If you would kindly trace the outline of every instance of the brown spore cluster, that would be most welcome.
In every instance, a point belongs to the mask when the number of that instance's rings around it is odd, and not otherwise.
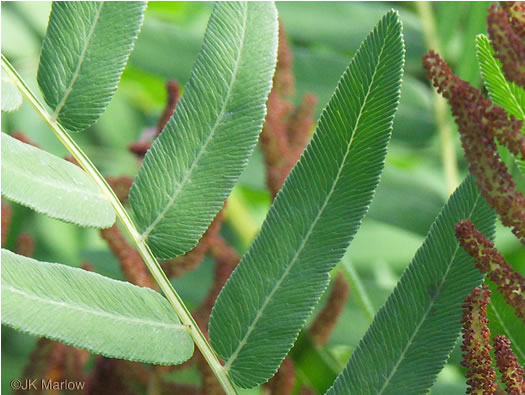
[[[505,145],[509,150],[520,157],[525,157],[525,137],[521,132],[522,122],[508,117],[503,109],[484,97],[481,92],[454,75],[444,60],[436,52],[431,51],[423,57],[423,63],[428,76],[441,94],[448,100],[459,130],[462,144],[471,174],[475,176],[477,185],[488,202],[500,216],[503,224],[511,228],[514,233],[525,244],[525,199],[521,192],[517,191],[516,186],[506,166],[501,160],[497,150],[495,139],[501,144]]]
[[[463,352],[463,359],[462,364],[466,369],[467,385],[469,386],[467,393],[484,395],[495,393],[497,388],[496,381],[496,374],[492,366],[492,360],[490,356],[490,351],[492,347],[490,344],[490,334],[486,310],[490,300],[490,291],[485,285],[481,288],[474,288],[471,294],[467,295],[463,307],[462,329],[463,337],[463,344],[461,348]]]
[[[456,235],[461,245],[465,251],[475,259],[476,267],[483,273],[488,273],[488,278],[497,284],[498,290],[504,297],[507,303],[514,308],[517,316],[525,323],[525,277],[513,270],[513,268],[495,248],[493,243],[474,227],[473,223],[469,220],[460,221],[456,226]]]

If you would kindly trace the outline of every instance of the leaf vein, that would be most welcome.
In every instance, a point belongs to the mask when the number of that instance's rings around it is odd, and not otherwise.
[[[164,218],[166,214],[173,205],[181,191],[183,190],[185,185],[190,179],[193,172],[198,166],[199,161],[206,151],[207,147],[213,138],[217,129],[217,128],[226,114],[226,108],[230,100],[239,70],[240,60],[242,56],[245,44],[246,34],[247,9],[245,6],[244,11],[243,26],[241,31],[242,37],[240,41],[240,46],[237,58],[234,64],[231,83],[228,87],[227,93],[221,109],[220,113],[211,129],[209,134],[194,160],[193,161],[189,170],[185,174],[181,182],[175,185],[175,189],[167,204],[163,209],[141,235],[142,239],[146,240],[157,224]]]
[[[2,289],[18,294],[22,296],[42,303],[59,307],[63,307],[85,313],[101,317],[110,318],[114,320],[127,322],[135,324],[142,324],[154,327],[162,327],[182,331],[187,331],[187,328],[181,324],[171,324],[155,321],[118,315],[98,310],[87,308],[84,306],[72,303],[61,302],[50,299],[46,299],[36,295],[28,293],[11,285],[4,283],[2,285]]]
[[[248,328],[245,335],[235,350],[227,361],[224,366],[225,371],[228,372],[231,366],[246,343],[249,337],[255,328],[256,324],[261,318],[263,313],[273,296],[290,272],[308,241],[316,225],[324,211],[334,191],[346,162],[348,156],[350,152],[355,135],[356,130],[358,129],[363,110],[368,101],[380,62],[378,61],[373,74],[362,104],[360,108],[356,123],[351,134],[351,138],[349,142],[344,156],[339,166],[337,174],[332,184],[331,188],[317,214],[307,232],[297,251],[294,255],[290,263],[269,294],[268,294],[256,315],[252,323]],[[378,58],[380,60],[385,47],[384,42]]]
[[[80,70],[84,61],[89,45],[94,33],[101,14],[102,9],[104,6],[104,1],[101,1],[95,15],[94,21],[89,31],[87,38],[83,47],[81,51],[79,59],[76,66],[71,80],[69,85],[65,91],[63,96],[61,100],[58,104],[52,116],[52,119],[57,120],[60,113],[73,89],[73,87],[80,74]]]
[[[433,297],[422,317],[411,336],[408,340],[406,346],[400,354],[398,359],[396,363],[393,367],[391,372],[385,381],[382,387],[378,393],[378,395],[382,394],[390,382],[400,365],[412,343],[426,319],[436,300],[439,296],[441,292],[443,286],[447,278],[449,272],[452,266],[452,264],[460,248],[458,241],[456,247],[448,263],[446,272],[444,274],[442,280]],[[479,191],[478,194],[470,212],[468,218],[471,217],[478,203],[480,196]]]

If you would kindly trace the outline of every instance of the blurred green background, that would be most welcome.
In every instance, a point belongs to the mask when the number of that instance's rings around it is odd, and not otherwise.
[[[347,255],[361,277],[376,309],[382,305],[423,240],[433,220],[448,197],[449,192],[443,166],[441,141],[435,119],[435,95],[423,74],[421,59],[427,47],[425,37],[434,20],[436,34],[429,37],[440,43],[443,56],[462,78],[481,88],[481,82],[475,54],[474,35],[486,32],[485,18],[490,3],[474,2],[467,3],[449,2],[422,5],[432,12],[431,18],[421,14],[421,7],[413,3],[280,2],[276,5],[293,49],[297,102],[308,91],[318,96],[317,116],[326,104],[351,56],[362,40],[386,11],[393,7],[399,10],[404,26],[407,56],[402,96],[383,176],[370,210]],[[155,125],[166,100],[165,82],[172,78],[183,84],[187,81],[202,40],[213,3],[171,2],[149,2],[143,28],[114,98],[98,123],[85,132],[73,136],[105,175],[135,175],[138,169],[137,160],[126,148],[146,129]],[[100,274],[122,279],[117,263],[96,231],[83,229],[48,218],[12,203],[13,217],[7,248],[12,249],[18,232],[25,231],[36,238],[35,259],[78,266],[87,259]],[[34,91],[38,92],[36,77],[39,53],[50,9],[49,2],[2,2],[2,50]],[[257,150],[234,192],[236,206],[246,213],[241,219],[238,212],[230,212],[222,233],[242,252],[248,247],[246,241],[262,221],[270,203],[270,196],[266,189],[262,155]],[[341,368],[369,325],[351,290],[345,310],[329,342],[329,350]],[[2,131],[7,132],[21,131],[43,148],[62,157],[66,152],[28,104],[24,103],[17,113],[2,114]],[[2,326],[2,390],[8,393],[10,380],[18,378],[37,339]],[[207,259],[198,270],[173,283],[190,308],[199,304],[212,282],[213,261]],[[432,394],[463,394],[466,388],[462,369],[459,365],[460,353],[457,348],[432,389]],[[525,252],[510,232],[498,225],[496,244],[500,250],[522,273],[525,269]],[[461,180],[467,172],[455,125],[449,115],[446,122],[453,130],[453,143]]]

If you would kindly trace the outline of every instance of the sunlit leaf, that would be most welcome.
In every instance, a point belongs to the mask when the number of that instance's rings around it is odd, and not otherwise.
[[[128,283],[107,278],[95,273],[54,263],[41,262],[15,254],[2,248],[1,297],[2,323],[33,335],[42,336],[110,357],[159,364],[179,364],[190,358],[193,353],[193,342],[187,328],[180,324],[179,319],[166,299],[157,292]]]
[[[516,119],[525,120],[525,90],[521,87],[514,83],[506,80],[502,68],[501,62],[494,55],[494,51],[488,39],[485,35],[480,34],[476,38],[477,55],[482,77],[490,97],[496,104],[504,108],[508,114],[513,115]]]
[[[476,38],[476,43],[478,62],[483,79],[489,95],[495,104],[503,107],[508,114],[513,116],[519,120],[525,121],[525,94],[525,90],[520,86],[506,79],[502,69],[502,65],[499,59],[494,56],[494,51],[488,39],[485,35],[480,34]],[[525,175],[525,162],[523,159],[513,158],[516,164],[522,174]],[[525,132],[525,122],[521,130]]]
[[[102,193],[93,180],[79,167],[58,157],[2,133],[1,142],[2,159],[1,164],[1,194],[7,198],[54,218],[84,226],[105,228],[111,226],[115,221],[115,213],[109,201]]]

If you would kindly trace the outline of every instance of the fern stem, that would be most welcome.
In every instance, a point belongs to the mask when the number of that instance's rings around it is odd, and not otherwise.
[[[342,271],[345,277],[350,284],[352,294],[355,294],[362,311],[370,323],[372,322],[374,315],[374,310],[372,304],[368,295],[357,272],[355,270],[348,257],[345,256],[341,261],[341,265]]]
[[[236,394],[237,392],[226,373],[218,358],[180,297],[175,290],[163,271],[150,249],[141,236],[130,217],[115,194],[102,175],[87,156],[70,136],[63,126],[52,117],[39,101],[4,55],[1,54],[2,67],[18,88],[22,94],[30,103],[59,140],[95,182],[111,203],[122,224],[158,285],[174,309],[182,323],[187,326],[196,345],[208,363],[227,394]]]
[[[447,115],[447,101],[434,91],[434,113],[441,142],[441,151],[447,189],[451,195],[459,184],[459,180],[454,140],[453,139],[453,131]],[[431,4],[426,1],[422,1],[415,4],[421,23],[423,30],[425,43],[428,48],[441,54],[441,46],[439,38],[437,34],[432,11]]]

